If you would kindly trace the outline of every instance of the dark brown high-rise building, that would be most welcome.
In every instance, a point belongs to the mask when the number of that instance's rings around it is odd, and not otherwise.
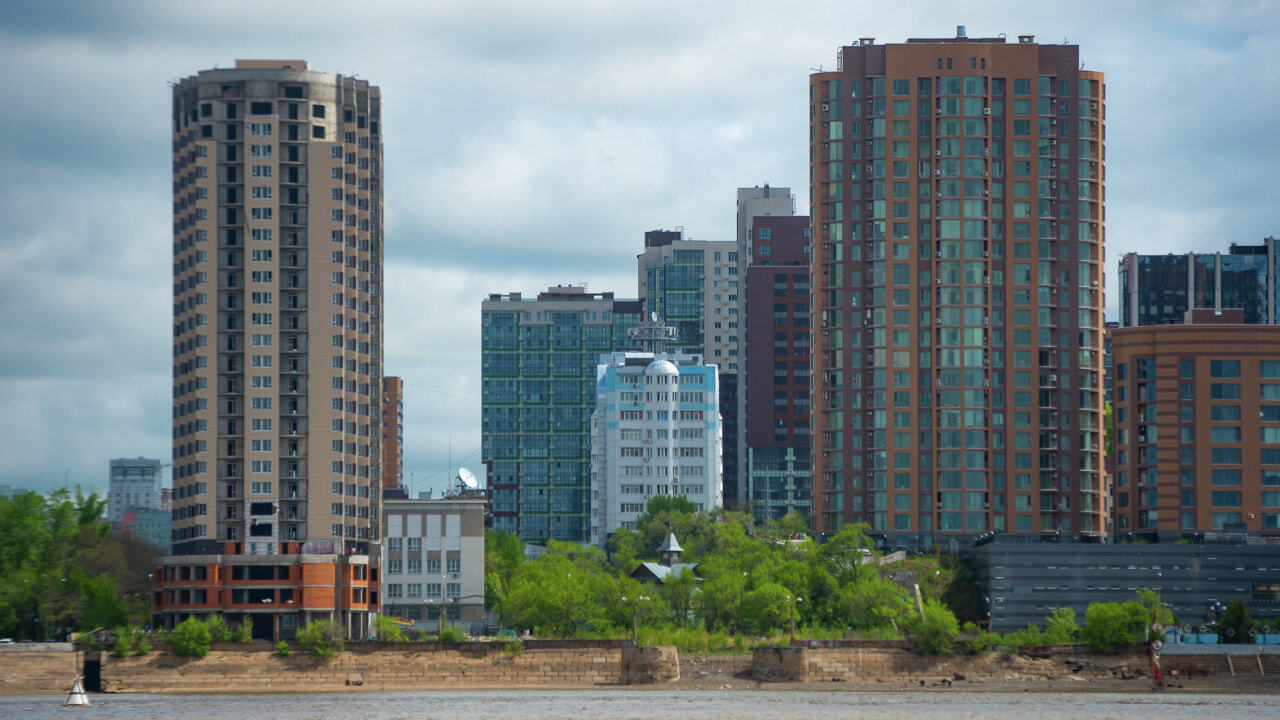
[[[751,253],[743,281],[745,297],[745,348],[742,354],[746,377],[744,411],[746,456],[745,497],[752,515],[761,523],[795,512],[808,517],[811,509],[810,434],[811,293],[809,267],[809,217],[798,216],[750,217],[751,242],[745,244]]]
[[[401,377],[389,376],[383,378],[382,415],[382,484],[384,489],[393,489],[403,487],[403,446],[404,442],[403,423],[404,419],[403,402],[403,383]]]
[[[1102,470],[1104,77],[1082,69],[1077,45],[1037,45],[1032,38],[968,38],[961,27],[956,36],[877,45],[871,37],[841,49],[836,70],[810,75],[814,314],[813,450],[816,529],[833,533],[848,523],[864,521],[890,546],[932,545],[950,537],[995,531],[1097,538],[1105,532],[1106,494]]]

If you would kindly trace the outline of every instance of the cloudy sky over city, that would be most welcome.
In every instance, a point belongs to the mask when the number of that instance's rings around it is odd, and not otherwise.
[[[793,188],[800,214],[808,211],[807,74],[835,67],[837,48],[865,35],[890,43],[913,37],[951,37],[962,23],[972,38],[1034,33],[1038,42],[1079,44],[1086,68],[1107,73],[1107,317],[1115,317],[1115,265],[1121,254],[1220,249],[1280,232],[1279,76],[1274,57],[1280,42],[1280,2],[1077,2],[1041,9],[1038,3],[700,2],[519,1],[327,2],[42,2],[0,6],[4,143],[0,150],[0,483],[46,490],[69,482],[105,490],[109,457],[170,457],[172,264],[169,83],[203,69],[232,66],[236,58],[304,58],[314,70],[356,75],[382,87],[385,148],[385,372],[406,379],[406,476],[417,490],[442,487],[460,463],[482,475],[479,459],[480,300],[489,292],[534,291],[565,282],[635,296],[635,260],[645,229],[682,227],[692,239],[732,240],[735,188],[766,183]]]

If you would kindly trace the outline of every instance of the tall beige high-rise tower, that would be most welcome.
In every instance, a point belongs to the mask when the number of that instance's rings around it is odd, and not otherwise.
[[[302,552],[366,555],[379,536],[382,351],[382,149],[380,89],[360,79],[310,70],[298,60],[238,60],[233,69],[204,70],[173,85],[174,297],[173,374],[174,554],[288,554]]]
[[[1103,320],[1105,84],[1102,73],[1082,70],[1078,46],[1037,44],[1032,36],[969,38],[960,27],[955,38],[923,38],[882,45],[867,37],[841,50],[836,69],[810,75],[812,263],[815,332],[813,347],[813,420],[814,524],[821,532],[836,532],[846,523],[865,522],[887,546],[922,547],[994,531],[1096,540],[1106,533],[1107,494],[1103,473]]]

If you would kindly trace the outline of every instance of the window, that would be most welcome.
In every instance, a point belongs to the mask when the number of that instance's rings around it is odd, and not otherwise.
[[[1210,373],[1212,378],[1240,378],[1240,361],[1236,360],[1214,360],[1210,362]]]
[[[1240,399],[1240,386],[1236,383],[1213,383],[1211,386],[1211,392],[1210,397],[1213,399]]]

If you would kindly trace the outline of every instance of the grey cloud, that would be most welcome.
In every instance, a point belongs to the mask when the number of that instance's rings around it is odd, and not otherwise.
[[[1090,2],[1045,8],[1008,0],[940,19],[934,3],[899,2],[890,7],[825,0],[805,4],[525,2],[368,3],[355,13],[337,11],[349,4],[309,2],[155,2],[43,2],[0,5],[0,63],[17,70],[1,78],[10,142],[0,149],[0,218],[0,457],[20,459],[0,469],[0,483],[51,487],[68,467],[72,478],[102,478],[109,457],[140,454],[168,456],[170,297],[168,81],[241,57],[299,57],[318,70],[360,74],[383,87],[386,153],[386,370],[407,380],[407,468],[429,485],[446,479],[451,434],[455,466],[479,447],[479,301],[487,292],[534,292],[551,283],[588,281],[591,289],[634,295],[634,264],[644,230],[681,225],[696,239],[731,238],[735,187],[767,182],[795,190],[801,214],[808,210],[807,73],[815,66],[834,67],[836,48],[865,34],[892,43],[911,37],[947,37],[963,22],[972,36],[1034,32],[1042,43],[1065,37],[1081,45],[1084,62],[1108,74],[1108,304],[1114,308],[1114,261],[1124,252],[1214,248],[1275,233],[1276,162],[1280,146],[1271,127],[1280,102],[1280,76],[1268,71],[1280,31],[1278,3]]]

